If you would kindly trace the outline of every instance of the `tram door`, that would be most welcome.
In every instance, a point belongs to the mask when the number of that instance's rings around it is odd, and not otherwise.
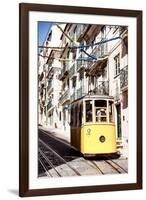
[[[121,139],[122,135],[121,130],[121,106],[119,103],[117,106],[116,104],[117,118],[117,135],[118,139]]]

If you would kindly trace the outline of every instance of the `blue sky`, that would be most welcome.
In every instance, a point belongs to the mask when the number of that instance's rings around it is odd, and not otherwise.
[[[52,22],[38,22],[38,40],[39,46],[42,45],[43,45],[43,43],[45,40],[50,29],[52,25]]]

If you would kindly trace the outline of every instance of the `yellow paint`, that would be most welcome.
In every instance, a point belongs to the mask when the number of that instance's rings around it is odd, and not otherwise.
[[[113,124],[86,124],[81,128],[75,128],[75,127],[71,129],[71,144],[81,151],[84,154],[98,154],[115,153],[116,151],[116,142],[115,125]],[[104,136],[105,138],[105,142],[100,142],[99,138],[100,136]],[[91,129],[90,134],[88,133],[87,129]]]

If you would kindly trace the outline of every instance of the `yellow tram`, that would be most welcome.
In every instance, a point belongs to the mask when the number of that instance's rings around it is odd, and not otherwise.
[[[107,154],[115,154],[116,152],[116,134],[115,130],[114,111],[114,101],[113,97],[105,96],[89,95],[81,98],[71,103],[71,145],[78,149],[84,156],[100,155]]]

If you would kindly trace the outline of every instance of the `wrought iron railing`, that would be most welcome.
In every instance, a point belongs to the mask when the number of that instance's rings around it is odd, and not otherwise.
[[[77,90],[77,99],[83,97],[81,96],[85,95],[84,88],[82,86],[78,89]]]
[[[67,89],[61,96],[59,100],[61,102],[65,100],[69,99],[69,89]]]
[[[109,81],[98,81],[98,83],[96,87],[90,92],[97,95],[109,95]]]
[[[81,69],[82,68],[86,67],[86,66],[88,62],[84,60],[80,60],[78,61],[77,62],[77,71]]]
[[[76,31],[76,39],[78,40],[84,32],[88,25],[84,24],[78,24]]]
[[[128,86],[128,65],[126,66],[122,69],[120,71],[120,87],[121,89],[127,86]]]
[[[71,68],[70,67],[69,74],[71,76],[73,76],[75,73],[76,71],[75,64],[75,62]]]
[[[70,98],[72,102],[73,101],[76,100],[77,96],[76,98],[76,92],[73,92],[73,93]]]
[[[108,55],[108,50],[107,43],[105,43],[100,45],[99,45],[94,48],[91,53],[91,55],[98,59],[101,58],[103,58]]]
[[[69,67],[69,63],[67,61],[66,64],[65,62],[61,71],[60,78],[61,80],[63,78],[65,74],[68,74]]]
[[[96,62],[94,61],[88,61],[86,67],[87,70],[89,70],[89,68]]]

